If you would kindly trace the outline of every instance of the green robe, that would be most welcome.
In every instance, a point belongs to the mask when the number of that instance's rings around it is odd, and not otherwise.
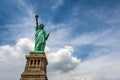
[[[36,27],[35,41],[35,45],[34,50],[37,51],[44,52],[45,47],[47,38],[48,38],[49,34],[50,33],[46,34],[45,30],[44,30],[44,26],[42,26],[43,28],[41,28],[40,24],[39,26]]]

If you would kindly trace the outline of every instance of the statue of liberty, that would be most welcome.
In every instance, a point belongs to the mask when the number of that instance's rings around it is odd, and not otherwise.
[[[49,34],[50,33],[46,33],[44,29],[44,25],[41,23],[42,24],[38,25],[38,17],[40,16],[36,15],[35,18],[36,16],[36,29],[35,38],[35,42],[34,51],[37,52],[44,52],[45,47],[46,43],[47,38],[48,40]]]

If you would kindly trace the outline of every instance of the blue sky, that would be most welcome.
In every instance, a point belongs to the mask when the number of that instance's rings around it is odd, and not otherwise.
[[[16,69],[13,73],[12,75],[7,78],[2,77],[2,79],[7,80],[15,80],[19,79],[19,77],[24,68],[25,62],[24,56],[30,52],[33,49],[34,45],[35,22],[35,14],[39,14],[39,23],[42,23],[41,22],[46,25],[45,29],[46,31],[51,33],[46,46],[46,53],[48,56],[48,58],[50,65],[48,65],[48,76],[50,80],[57,79],[62,77],[66,79],[73,80],[101,80],[101,77],[96,76],[96,74],[101,75],[105,74],[105,80],[119,80],[120,78],[117,76],[120,75],[120,73],[116,71],[120,69],[120,65],[116,63],[119,63],[119,58],[120,42],[119,44],[120,36],[120,4],[120,0],[0,0],[1,5],[0,6],[0,61],[2,66],[0,66],[3,69],[0,69],[1,70],[0,77],[3,76],[8,73],[14,68]],[[72,66],[70,67],[66,67],[64,66],[58,67],[62,64],[67,64]],[[8,69],[7,70],[6,69],[9,64],[13,65]],[[108,74],[108,72],[112,67],[112,71]],[[13,59],[15,62],[13,63],[17,63],[19,64],[14,64],[12,63]],[[49,57],[56,57],[54,60]],[[16,73],[17,73],[16,77],[12,76]],[[69,62],[64,62],[64,60],[68,61]],[[4,73],[2,70],[6,70]],[[100,71],[104,69],[104,72]],[[71,78],[71,74],[73,77],[74,78]],[[6,56],[9,55],[9,58]],[[72,74],[72,72],[76,73]],[[64,58],[61,57],[64,56]],[[56,74],[56,76],[53,75]],[[110,64],[105,64],[108,63]],[[95,65],[97,66],[92,66]],[[55,72],[52,71],[54,70]]]

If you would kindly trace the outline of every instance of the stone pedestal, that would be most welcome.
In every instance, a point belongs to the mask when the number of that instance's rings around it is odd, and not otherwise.
[[[21,75],[21,79],[19,80],[47,80],[46,73],[46,68],[48,63],[47,60],[45,53],[36,52],[32,52],[28,55],[26,55],[26,60],[27,58],[26,65],[24,71]]]

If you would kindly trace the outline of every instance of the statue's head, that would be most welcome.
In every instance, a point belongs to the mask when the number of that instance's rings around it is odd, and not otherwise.
[[[40,29],[44,29],[44,24],[41,23],[40,25]]]

